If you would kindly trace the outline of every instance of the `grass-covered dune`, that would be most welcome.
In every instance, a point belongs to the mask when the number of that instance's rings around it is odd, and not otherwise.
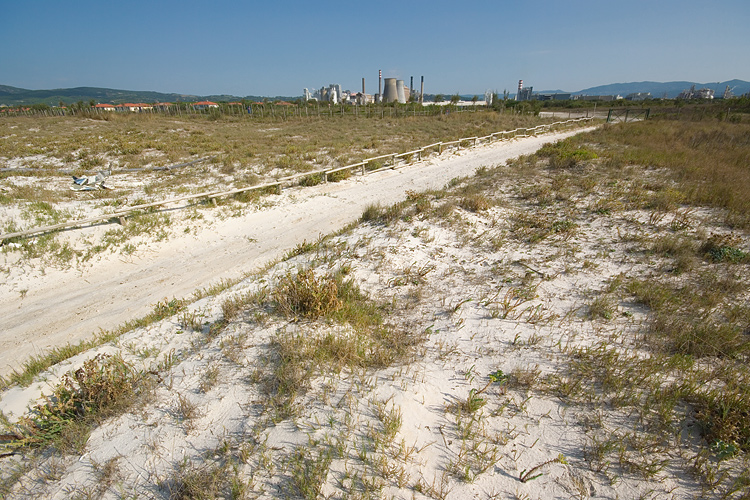
[[[404,202],[367,207],[358,224],[290,250],[284,258],[240,280],[200,290],[191,299],[160,303],[153,315],[30,381],[20,375],[8,381],[0,404],[40,382],[52,396],[35,400],[24,417],[5,418],[2,494],[9,498],[38,497],[118,498],[123,496],[181,498],[750,498],[750,205],[750,126],[741,122],[654,120],[602,127],[541,148],[537,153],[478,168],[473,176],[452,179],[444,188],[409,192]]]

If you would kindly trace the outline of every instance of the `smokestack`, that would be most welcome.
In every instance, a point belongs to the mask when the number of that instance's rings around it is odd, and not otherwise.
[[[382,96],[382,70],[379,70],[379,80],[378,91],[378,95]]]
[[[364,99],[365,91],[365,79],[363,76],[362,81],[362,91],[363,97]]]
[[[413,94],[414,90],[413,83],[413,76],[411,76],[410,79],[410,85],[409,90],[410,88],[410,94]]]
[[[421,80],[420,99],[420,103],[424,102],[423,101],[424,89],[424,76],[421,76]]]

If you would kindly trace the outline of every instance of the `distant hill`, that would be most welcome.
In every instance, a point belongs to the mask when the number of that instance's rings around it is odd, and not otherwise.
[[[720,82],[703,83],[683,81],[664,82],[653,82],[649,81],[625,83],[618,83],[593,87],[574,92],[574,94],[597,95],[609,95],[618,94],[624,97],[631,93],[644,92],[642,93],[650,92],[653,98],[662,98],[666,94],[666,98],[675,98],[681,92],[695,85],[696,89],[705,88],[714,89],[716,97],[721,97],[726,87],[734,88],[733,92],[735,96],[740,96],[750,91],[750,82],[735,79],[730,81]]]
[[[192,102],[206,100],[221,102],[239,101],[243,99],[255,102],[263,99],[293,101],[301,96],[284,96],[266,97],[262,96],[206,95],[202,96],[196,95],[125,90],[91,87],[81,87],[62,89],[40,90],[31,90],[4,85],[0,85],[0,105],[14,106],[44,103],[51,106],[57,106],[60,102],[71,104],[81,101],[87,103],[92,100],[98,103],[119,104],[129,102],[142,102],[146,103],[163,102]],[[655,98],[675,98],[678,94],[694,85],[698,89],[707,87],[714,90],[716,97],[721,97],[727,85],[732,88],[734,95],[739,96],[750,92],[750,82],[735,79],[723,82],[701,83],[685,81],[661,82],[653,82],[649,81],[611,84],[592,87],[574,92],[568,92],[560,90],[545,90],[534,93],[570,93],[576,95],[609,95],[618,94],[624,97],[631,93],[648,92]],[[474,95],[460,95],[463,100],[470,100]],[[444,100],[450,100],[451,95],[443,94]],[[425,94],[425,100],[430,100],[431,94]],[[479,99],[484,99],[484,93],[477,95]],[[509,94],[512,99],[516,94]]]
[[[259,96],[249,96],[241,97],[229,95],[214,95],[202,96],[185,94],[165,93],[150,91],[137,91],[90,87],[80,87],[64,89],[38,90],[29,90],[0,84],[0,105],[4,104],[8,106],[29,105],[42,103],[52,106],[57,106],[61,101],[68,105],[81,101],[87,103],[92,99],[98,103],[118,104],[128,102],[143,102],[147,103],[162,102],[192,102],[204,100],[217,101],[238,101],[244,98],[251,101],[260,101],[265,97]],[[277,96],[269,99],[292,100],[298,98],[296,97]]]

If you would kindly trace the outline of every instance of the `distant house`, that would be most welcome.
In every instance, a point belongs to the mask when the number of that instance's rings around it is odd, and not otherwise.
[[[151,110],[153,107],[152,105],[144,103],[123,103],[115,106],[116,111],[127,112],[142,112]]]
[[[95,110],[114,111],[116,109],[114,105],[105,103],[99,103],[94,106]]]
[[[155,103],[152,105],[154,109],[161,111],[166,111],[174,104],[166,102],[162,102],[160,103]]]
[[[193,108],[196,110],[204,110],[212,108],[218,108],[219,106],[218,104],[213,102],[207,101],[201,101],[193,104]]]

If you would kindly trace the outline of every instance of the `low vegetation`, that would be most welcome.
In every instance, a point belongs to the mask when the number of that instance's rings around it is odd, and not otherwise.
[[[74,420],[113,431],[118,415],[131,410],[129,424],[163,436],[143,446],[161,450],[160,438],[187,444],[204,438],[202,448],[175,459],[155,452],[152,484],[121,478],[112,462],[84,486],[87,493],[138,483],[139,493],[164,498],[256,498],[272,494],[300,498],[414,496],[442,499],[475,496],[529,498],[536,484],[571,498],[624,495],[649,499],[669,495],[737,500],[750,497],[750,267],[750,211],[747,175],[750,130],[743,122],[661,120],[609,126],[545,147],[536,154],[478,170],[475,177],[453,180],[442,190],[407,193],[406,200],[391,206],[370,205],[356,225],[313,243],[304,242],[258,275],[195,293],[218,313],[202,315],[185,301],[164,299],[151,316],[131,326],[143,327],[140,338],[164,337],[163,350],[179,348],[175,357],[133,349],[138,358],[161,360],[156,368],[141,371],[123,357],[94,357],[53,387],[53,393],[16,424],[6,421],[24,455],[42,461],[35,449],[52,443],[58,456],[83,450],[88,432],[79,432],[72,449],[56,445]],[[145,393],[158,401],[148,409],[170,415],[169,424],[156,428],[132,406]],[[6,476],[8,497],[19,489],[31,467]],[[19,384],[40,372],[31,370],[4,383]],[[222,412],[203,419],[214,404],[228,400]],[[214,418],[229,426],[232,430],[217,436]],[[560,429],[565,441],[553,441],[553,429]]]

